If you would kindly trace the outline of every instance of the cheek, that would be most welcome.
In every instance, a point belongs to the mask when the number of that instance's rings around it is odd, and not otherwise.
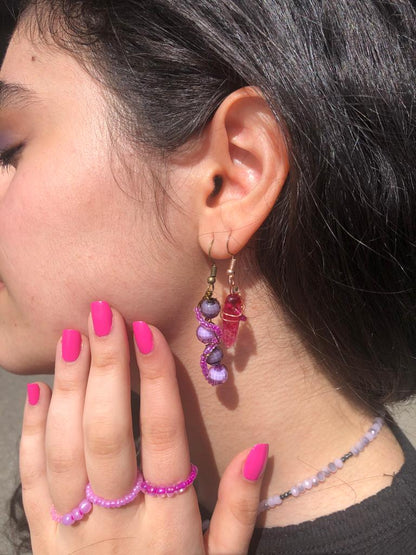
[[[31,176],[22,172],[10,185],[0,204],[0,275],[6,285],[6,289],[0,292],[0,317],[10,333],[15,328],[24,328],[38,335],[42,334],[46,342],[50,335],[55,342],[64,326],[85,330],[90,301],[97,299],[110,273],[109,268],[115,254],[119,254],[127,247],[119,242],[125,240],[126,234],[114,217],[118,200],[115,196],[118,190],[115,184],[92,172],[85,172],[83,176],[72,174],[71,185],[68,180],[68,172],[62,177],[57,173],[43,171]]]

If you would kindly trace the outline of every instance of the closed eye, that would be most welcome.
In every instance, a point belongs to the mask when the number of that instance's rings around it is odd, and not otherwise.
[[[7,168],[11,166],[16,167],[19,155],[24,145],[23,143],[16,146],[6,150],[0,152],[0,168]]]

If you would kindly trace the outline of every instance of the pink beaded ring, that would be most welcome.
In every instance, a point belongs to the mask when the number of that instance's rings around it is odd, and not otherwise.
[[[53,520],[58,523],[68,526],[72,526],[75,522],[79,521],[87,514],[92,510],[92,505],[87,499],[83,499],[79,505],[70,512],[63,515],[59,515],[55,509],[54,505],[52,505],[50,513]]]
[[[113,499],[105,499],[95,494],[92,489],[89,482],[86,487],[86,498],[82,500],[80,504],[70,512],[60,516],[53,505],[50,512],[52,519],[56,522],[67,526],[71,526],[81,519],[92,510],[92,505],[97,505],[107,509],[120,508],[132,502],[140,492],[155,497],[172,497],[176,495],[184,493],[194,482],[198,473],[198,468],[192,464],[190,473],[185,480],[171,485],[161,486],[152,484],[144,479],[140,471],[138,469],[137,478],[135,484],[131,491],[121,498]]]
[[[89,502],[96,505],[106,508],[119,508],[128,504],[132,502],[137,496],[141,492],[141,488],[143,481],[143,477],[139,469],[137,473],[137,478],[134,486],[131,491],[124,496],[113,500],[103,498],[95,494],[92,489],[90,483],[87,484],[86,489],[86,497]]]
[[[196,478],[198,473],[198,468],[192,464],[190,473],[186,480],[177,483],[172,485],[162,486],[155,485],[145,480],[142,482],[141,489],[143,493],[155,497],[171,497],[175,495],[183,493],[192,485]]]

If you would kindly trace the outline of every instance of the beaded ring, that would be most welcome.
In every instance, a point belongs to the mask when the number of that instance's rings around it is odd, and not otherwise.
[[[68,526],[70,526],[81,519],[92,510],[92,505],[87,499],[83,499],[80,504],[71,511],[63,515],[58,514],[56,510],[54,505],[52,505],[50,512],[52,519],[56,522]]]
[[[171,497],[175,495],[183,493],[192,485],[196,478],[198,473],[198,468],[192,464],[190,473],[186,480],[179,482],[176,484],[165,486],[160,486],[152,484],[150,482],[143,480],[141,487],[141,491],[145,494],[155,497]]]
[[[89,502],[96,505],[106,508],[119,508],[128,504],[132,502],[137,496],[141,492],[141,488],[143,481],[143,477],[140,471],[138,469],[136,482],[133,488],[123,497],[111,500],[112,499],[106,499],[96,495],[93,491],[90,483],[87,484],[86,489],[86,497]]]
[[[172,497],[176,495],[184,493],[194,482],[198,473],[198,469],[195,465],[191,464],[191,470],[187,478],[183,481],[170,485],[163,486],[152,484],[144,479],[140,471],[138,469],[136,482],[132,490],[123,497],[111,500],[100,497],[94,493],[89,482],[86,487],[86,498],[82,500],[80,504],[71,511],[63,515],[58,514],[53,504],[50,511],[52,519],[56,522],[67,526],[71,526],[81,519],[92,510],[92,505],[97,505],[107,509],[120,508],[132,502],[140,492],[155,497]]]

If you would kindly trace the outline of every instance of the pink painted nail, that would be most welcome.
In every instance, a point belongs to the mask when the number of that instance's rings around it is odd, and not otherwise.
[[[36,383],[30,383],[28,384],[27,385],[27,392],[29,404],[33,406],[37,405],[38,402],[40,397],[40,388],[38,384]]]
[[[98,301],[91,304],[91,311],[94,329],[96,335],[100,337],[106,336],[110,333],[112,326],[112,312],[109,304],[103,301]]]
[[[267,461],[269,448],[269,444],[256,444],[251,450],[246,459],[243,470],[243,474],[245,478],[251,481],[257,481],[262,474],[265,468]]]
[[[79,331],[71,329],[67,329],[63,331],[62,338],[62,358],[67,362],[73,362],[77,360],[80,354],[81,348],[81,335]]]
[[[133,323],[133,330],[137,346],[139,350],[142,354],[148,354],[152,351],[154,346],[153,341],[153,336],[151,331],[148,325],[143,321],[137,321]]]

